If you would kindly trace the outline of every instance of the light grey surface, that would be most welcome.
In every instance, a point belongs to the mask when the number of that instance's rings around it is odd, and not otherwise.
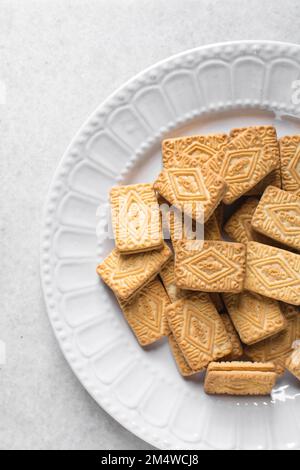
[[[0,104],[0,179],[0,229],[1,233],[0,254],[2,263],[0,274],[0,338],[7,344],[7,363],[0,371],[0,449],[151,449],[148,445],[126,431],[97,406],[78,382],[63,357],[49,325],[41,292],[39,276],[39,236],[42,208],[52,175],[67,145],[84,120],[106,96],[132,76],[148,66],[175,53],[208,43],[244,39],[266,39],[300,43],[299,17],[300,4],[297,0],[62,0],[0,0],[0,89],[3,82],[7,89],[6,104]]]

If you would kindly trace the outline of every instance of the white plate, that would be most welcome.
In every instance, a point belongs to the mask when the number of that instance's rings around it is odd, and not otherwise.
[[[216,131],[227,131],[232,127],[261,123],[275,124],[280,135],[300,132],[300,106],[297,102],[297,91],[291,88],[300,77],[300,46],[268,42],[239,42],[209,46],[189,51],[162,62],[140,74],[122,87],[102,104],[80,130],[63,157],[52,183],[45,210],[41,252],[41,267],[43,286],[49,316],[60,345],[70,365],[82,383],[98,403],[127,429],[160,449],[261,449],[279,449],[300,448],[300,384],[290,376],[284,376],[271,398],[242,399],[209,397],[204,394],[201,380],[183,380],[178,373],[166,342],[146,351],[140,348],[126,324],[112,295],[100,282],[95,272],[96,263],[111,250],[112,242],[96,243],[96,210],[100,201],[105,201],[110,187],[118,182],[151,182],[158,172],[161,164],[160,143],[162,137]]]

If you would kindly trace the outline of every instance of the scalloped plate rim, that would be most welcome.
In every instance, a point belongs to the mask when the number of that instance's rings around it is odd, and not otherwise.
[[[129,85],[152,70],[174,60],[199,51],[209,50],[217,47],[251,45],[268,45],[282,47],[291,47],[300,49],[300,45],[295,43],[281,41],[263,40],[243,40],[227,41],[208,44],[186,50],[163,59],[149,66],[126,81],[115,90],[104,100],[95,109],[85,120],[70,142],[62,156],[51,179],[42,212],[42,219],[40,237],[40,272],[43,297],[48,317],[54,333],[64,357],[81,384],[90,395],[96,402],[100,406],[127,430],[142,440],[148,443],[157,449],[166,449],[163,445],[159,446],[155,440],[144,434],[143,430],[137,430],[119,417],[105,404],[102,401],[88,385],[85,379],[75,367],[68,355],[59,337],[59,334],[54,324],[47,298],[44,274],[43,269],[44,263],[43,258],[44,250],[43,243],[46,227],[46,217],[51,195],[54,190],[54,185],[63,166],[64,162],[70,151],[85,128],[90,121],[99,111],[103,107],[121,91]],[[216,450],[220,447],[216,447],[203,440],[201,442],[201,449],[212,449]],[[185,449],[191,449],[188,445]],[[235,445],[233,449],[239,449]]]

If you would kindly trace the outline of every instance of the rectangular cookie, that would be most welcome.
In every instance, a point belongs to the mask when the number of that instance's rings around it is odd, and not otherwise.
[[[168,337],[169,343],[170,348],[178,368],[182,376],[187,377],[195,374],[197,372],[191,369],[191,368],[185,359],[185,358],[182,352],[175,339],[174,335],[171,332]],[[200,369],[199,372],[201,371]]]
[[[246,244],[250,241],[259,241],[261,242],[265,239],[251,227],[252,218],[259,203],[259,200],[256,198],[247,198],[238,209],[234,213],[229,219],[225,225],[224,230],[226,233],[233,241]]]
[[[245,289],[251,291],[258,293],[265,296],[291,304],[300,305],[300,255],[289,252],[281,249],[255,242],[249,242],[247,246],[247,257],[245,283]]]
[[[198,135],[167,139],[162,142],[162,155],[164,168],[175,168],[199,166],[207,161],[219,151],[224,144],[228,142],[229,136],[225,134],[216,134],[212,135]]]
[[[245,246],[241,244],[218,241],[209,241],[201,242],[202,247],[197,246],[198,241],[179,241],[176,246],[175,271],[175,275],[176,285],[182,289],[186,289],[205,292],[238,292],[242,291],[244,286],[245,266]]]
[[[162,282],[169,297],[171,303],[175,302],[186,296],[191,294],[191,291],[181,289],[176,286],[175,281],[175,271],[174,258],[172,257],[163,267],[159,274]],[[220,293],[210,293],[210,298],[218,312],[220,313],[224,311],[224,305]]]
[[[175,285],[175,280],[174,259],[173,257],[164,265],[159,274],[160,277],[171,302],[173,303],[183,297],[184,297],[185,293]]]
[[[276,383],[277,377],[274,365],[270,363],[230,362],[213,362],[208,366],[204,387],[206,394],[213,394],[241,396],[247,396],[270,395]]]
[[[286,361],[286,366],[287,370],[291,373],[299,380],[300,380],[300,346],[297,346],[289,356]]]
[[[282,188],[286,191],[294,193],[300,197],[300,135],[295,135],[293,136],[288,136],[284,137],[279,140],[280,150],[281,169],[282,181]]]
[[[221,317],[225,326],[225,328],[230,339],[232,344],[232,353],[224,359],[225,362],[230,361],[228,362],[240,360],[239,359],[243,356],[243,347],[237,332],[228,314],[222,314]]]
[[[258,196],[262,195],[265,189],[270,185],[280,188],[282,187],[280,165],[280,159],[279,142],[278,142],[276,130],[269,133],[267,132],[270,126],[260,126],[262,130],[265,129],[264,139],[266,143],[274,148],[274,152],[278,155],[278,167],[261,180],[256,186],[246,193],[247,196]],[[230,138],[235,138],[246,130],[247,130],[247,126],[243,128],[239,128],[233,129],[230,133]]]
[[[250,345],[256,343],[276,334],[283,330],[286,326],[286,320],[277,301],[263,296],[246,291],[239,294],[223,294],[223,298],[228,312],[233,323],[243,343]]]
[[[234,138],[215,156],[210,159],[207,164],[208,168],[220,176],[224,178],[227,184],[227,190],[223,199],[224,204],[231,204],[254,187],[265,177],[279,165],[279,150],[275,151],[274,146],[269,144],[266,138],[266,134],[277,140],[276,130],[271,126],[267,128],[263,127],[249,128]]]
[[[159,274],[162,282],[169,297],[171,303],[172,303],[192,293],[190,291],[181,289],[176,286],[175,281],[175,271],[174,258],[172,257],[163,267]],[[218,312],[220,313],[224,311],[224,305],[220,293],[210,293],[210,298]]]
[[[198,371],[207,366],[211,361],[220,359],[228,355],[232,352],[232,345],[222,320],[207,294],[199,293],[180,300],[170,305],[167,309],[167,316],[171,330],[187,362],[192,370]]]
[[[257,231],[275,240],[299,251],[300,249],[300,197],[272,186],[269,186],[265,191],[255,212],[252,219],[252,227]]]
[[[123,313],[127,321],[141,346],[147,346],[168,335],[170,332],[166,315],[166,309],[168,305],[170,305],[169,299],[160,280],[157,277],[141,290],[133,299],[128,302],[120,302]]]
[[[163,266],[171,257],[172,253],[167,244],[164,244],[162,249],[137,254],[127,255],[120,254],[118,250],[114,249],[110,254],[97,268],[97,273],[121,301],[127,301],[141,289],[157,275]]]
[[[224,179],[205,168],[195,167],[197,168],[170,168],[161,172],[154,183],[154,189],[172,205],[195,220],[199,220],[204,223],[210,218],[214,211],[221,201],[226,191],[226,185]]]
[[[127,186],[116,186],[111,189],[110,196],[112,219],[112,223],[115,236],[116,247],[121,253],[128,254],[143,252],[156,249],[161,248],[163,243],[163,238],[161,220],[159,208],[154,189],[152,184],[135,184]]]
[[[278,374],[282,374],[285,369],[285,364],[286,360],[291,353],[293,344],[300,336],[300,309],[293,306],[285,304],[282,305],[287,324],[285,329],[278,334],[251,346],[245,347],[245,354],[253,361],[270,361],[274,363]]]

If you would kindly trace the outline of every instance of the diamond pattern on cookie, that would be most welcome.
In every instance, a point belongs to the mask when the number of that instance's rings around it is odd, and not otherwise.
[[[224,203],[230,204],[254,187],[273,170],[279,166],[279,154],[278,143],[276,150],[265,136],[270,135],[277,143],[276,131],[273,127],[265,128],[253,127],[255,128],[249,128],[235,137],[215,156],[211,158],[207,164],[210,169],[224,178],[228,186],[226,193],[223,199]]]
[[[289,192],[295,193],[296,195],[300,196],[300,135],[296,135],[294,136],[290,136],[284,137],[279,141],[281,154],[281,165],[282,185],[283,189]]]
[[[277,241],[296,249],[300,250],[300,197],[286,191],[270,186],[266,190],[252,218],[252,227],[261,233]]]
[[[169,329],[165,311],[170,302],[166,293],[161,283],[158,278],[156,278],[140,291],[133,299],[128,302],[120,302],[125,318],[132,329],[140,344],[144,346],[151,344],[156,341],[169,334]]]
[[[280,167],[279,148],[279,144],[277,138],[277,134],[275,128],[268,126],[257,126],[253,128],[261,135],[265,144],[272,148],[275,155],[277,155],[278,165],[276,169],[271,172],[265,177],[255,186],[251,190],[246,193],[247,196],[260,196],[269,185],[272,185],[276,187],[281,188],[281,176]],[[230,133],[230,137],[233,138],[237,137],[247,130],[249,128],[245,127],[243,128],[239,128],[233,129]]]
[[[214,241],[205,241],[199,249],[198,241],[179,241],[176,245],[175,274],[176,285],[180,288],[208,292],[240,292],[243,288],[245,265],[245,250],[244,245],[240,244]]]
[[[113,188],[110,193],[111,206],[112,210],[112,220],[115,236],[116,246],[121,253],[129,254],[143,252],[159,248],[162,246],[163,240],[160,214],[158,204],[152,184],[137,184],[128,186],[117,186]]]
[[[207,201],[209,197],[209,194],[204,182],[202,174],[194,169],[170,169],[168,173],[170,182],[176,199],[179,201],[192,201],[196,200],[201,201]]]
[[[245,291],[239,294],[223,294],[223,298],[228,312],[241,339],[246,344],[254,344],[280,332],[286,325],[285,319],[282,313],[278,302],[263,296]]]
[[[245,289],[255,292],[274,299],[296,305],[300,305],[300,255],[296,254],[277,248],[250,241],[247,246],[247,258],[245,284]]]
[[[223,323],[208,295],[202,293],[182,299],[170,305],[167,309],[167,315],[170,327],[175,338],[188,364],[193,370],[197,371],[207,366],[209,362],[224,357],[232,352],[232,344],[227,334]]]
[[[231,275],[235,270],[235,264],[231,262],[224,257],[218,254],[215,248],[210,247],[203,253],[197,254],[190,258],[185,265],[186,269],[196,276],[200,277],[202,276],[207,283],[211,282],[215,282],[219,280],[223,277]]]
[[[208,220],[220,202],[226,190],[226,185],[223,179],[204,168],[172,168],[167,170],[163,170],[158,177],[154,184],[154,188],[158,191],[160,195],[164,198],[172,205],[189,216],[194,219],[202,219],[202,211],[203,213],[204,223]]]

